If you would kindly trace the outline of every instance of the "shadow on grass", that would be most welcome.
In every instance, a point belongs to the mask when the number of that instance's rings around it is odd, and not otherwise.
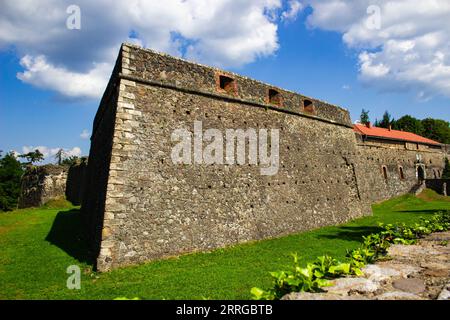
[[[344,226],[338,228],[337,232],[331,234],[319,235],[318,238],[334,239],[363,242],[363,236],[367,236],[374,233],[378,233],[382,231],[382,229],[378,227],[374,226],[364,226],[358,227]]]
[[[57,215],[54,221],[51,229],[45,240],[58,247],[72,257],[78,260],[79,262],[93,265],[93,261],[89,254],[87,242],[82,236],[82,224],[80,210],[74,210],[67,211],[60,211]]]
[[[411,213],[415,213],[429,215],[433,215],[440,212],[441,212],[446,210],[435,209],[431,210],[400,210],[396,212]]]

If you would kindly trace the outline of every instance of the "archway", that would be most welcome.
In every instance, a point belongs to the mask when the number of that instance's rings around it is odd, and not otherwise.
[[[423,182],[421,181],[425,180],[425,172],[422,166],[418,166],[417,169],[417,175],[419,182]]]

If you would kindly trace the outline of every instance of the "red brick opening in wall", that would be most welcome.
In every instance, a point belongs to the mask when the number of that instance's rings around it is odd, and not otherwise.
[[[303,100],[303,111],[307,113],[315,115],[316,113],[315,107],[312,101],[308,100]]]
[[[272,89],[269,89],[268,92],[268,103],[271,104],[282,107],[282,98],[281,93],[276,90]]]
[[[216,74],[216,81],[217,91],[219,92],[237,96],[237,82],[232,78],[228,76],[220,74]]]

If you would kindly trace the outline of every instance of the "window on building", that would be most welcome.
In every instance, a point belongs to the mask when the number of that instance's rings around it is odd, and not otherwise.
[[[399,172],[400,178],[401,180],[405,180],[404,170],[402,166],[399,167]]]
[[[272,89],[269,89],[268,94],[268,101],[269,103],[274,105],[281,106],[282,104],[282,98],[281,93],[276,90]]]
[[[229,94],[236,94],[236,83],[234,79],[230,77],[222,75],[219,75],[219,87],[221,91],[224,91]]]
[[[388,179],[388,173],[387,168],[386,166],[382,166],[382,170],[384,179],[387,181]]]

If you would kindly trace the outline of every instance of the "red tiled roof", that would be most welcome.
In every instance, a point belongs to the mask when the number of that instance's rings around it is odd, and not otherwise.
[[[360,134],[369,136],[374,137],[386,138],[396,140],[407,141],[411,142],[427,144],[432,145],[441,145],[440,143],[435,141],[415,134],[410,132],[400,131],[396,130],[392,130],[371,126],[369,127],[365,125],[357,124],[354,127],[354,131]]]

